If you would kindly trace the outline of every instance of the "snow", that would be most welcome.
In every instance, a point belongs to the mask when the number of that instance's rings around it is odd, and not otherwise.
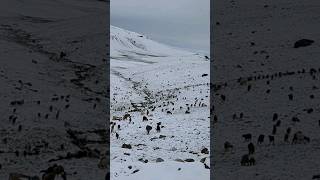
[[[144,164],[140,163],[134,166],[141,166],[141,168],[145,171],[143,172],[138,172],[129,176],[128,176],[121,174],[115,178],[123,180],[140,179],[144,179],[165,180],[172,179],[177,180],[181,179],[190,180],[200,179],[203,180],[208,179],[209,175],[210,172],[204,168],[203,169],[203,164],[199,163],[189,163],[169,162],[171,163],[166,162],[162,162],[160,163],[156,163]],[[123,171],[127,171],[123,167],[125,165],[130,165],[127,163],[115,163],[111,166],[113,166],[118,169],[124,169]],[[181,169],[177,169],[178,166]],[[129,164],[132,165],[132,163]]]
[[[209,154],[200,153],[203,148],[209,148],[210,137],[209,90],[209,60],[203,55],[182,50],[158,43],[140,34],[111,26],[111,85],[111,115],[121,117],[128,112],[131,116],[133,122],[112,120],[116,125],[111,135],[111,180],[138,179],[205,179],[209,179],[209,169],[206,169],[204,163],[210,167]],[[187,109],[186,104],[196,104],[195,108],[190,106],[190,114],[185,113]],[[161,132],[154,131],[159,121],[162,125]],[[148,136],[146,130],[147,124],[153,127]],[[121,148],[123,144],[130,144],[132,149]],[[195,162],[177,162],[192,158]],[[142,121],[142,116],[147,116],[149,121]],[[156,162],[156,158],[162,158],[164,162]],[[205,163],[199,161],[205,157]],[[119,133],[119,140],[114,134]],[[166,114],[170,110],[173,114]],[[151,107],[156,107],[153,112]],[[116,126],[120,124],[120,130]]]

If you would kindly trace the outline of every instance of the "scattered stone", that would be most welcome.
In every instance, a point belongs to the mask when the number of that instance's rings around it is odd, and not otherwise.
[[[165,161],[161,158],[158,158],[157,157],[156,162],[162,162]]]
[[[306,47],[311,45],[315,42],[313,40],[307,39],[302,39],[297,41],[296,41],[294,45],[294,48]]]

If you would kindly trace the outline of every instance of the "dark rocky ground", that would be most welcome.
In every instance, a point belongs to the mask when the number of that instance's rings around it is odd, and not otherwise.
[[[217,117],[213,128],[213,137],[214,150],[213,154],[214,168],[214,179],[234,180],[239,179],[279,179],[283,180],[290,179],[311,179],[320,173],[319,155],[320,140],[319,111],[320,93],[319,89],[320,69],[319,59],[320,55],[319,33],[320,25],[320,2],[315,0],[299,1],[289,1],[285,0],[275,1],[266,0],[260,1],[214,1],[214,64],[213,70],[214,92],[214,113]],[[241,166],[240,162],[243,155],[248,153],[248,145],[251,141],[254,145],[256,151],[251,155],[255,160],[255,165],[249,166]],[[242,135],[249,133],[253,136],[250,141],[245,141]],[[263,144],[257,144],[259,135],[265,135]],[[227,140],[233,147],[225,151],[224,145]],[[269,135],[275,138],[274,145],[269,143]],[[286,134],[288,134],[288,142],[284,142]],[[298,140],[293,142],[295,132]],[[291,132],[287,133],[287,128],[291,128]],[[275,113],[279,116],[273,119]]]
[[[34,0],[30,1],[6,0],[0,2],[0,85],[1,89],[0,94],[1,99],[0,108],[1,113],[0,126],[0,162],[1,166],[0,173],[0,179],[8,179],[10,173],[20,173],[28,175],[41,175],[40,171],[46,169],[54,164],[63,165],[68,179],[80,180],[95,179],[104,179],[107,169],[97,167],[100,161],[108,151],[107,113],[107,68],[106,64],[107,54],[107,3],[98,1],[75,1],[71,0],[63,1],[44,1]]]

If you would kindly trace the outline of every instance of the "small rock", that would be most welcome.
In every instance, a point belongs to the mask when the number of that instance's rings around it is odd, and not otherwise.
[[[194,159],[190,158],[183,160],[186,162],[194,162]]]
[[[158,158],[157,157],[156,162],[162,162],[165,161],[161,158]]]
[[[175,161],[180,162],[185,162],[181,159],[175,159]]]
[[[296,41],[294,45],[294,48],[297,48],[309,46],[314,43],[314,41],[309,39],[302,39],[297,41]]]

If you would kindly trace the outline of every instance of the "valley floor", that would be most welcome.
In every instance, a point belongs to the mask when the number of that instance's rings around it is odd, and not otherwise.
[[[209,73],[209,61],[199,55],[156,57],[148,57],[140,55],[140,62],[124,59],[111,59],[111,93],[110,97],[111,101],[111,116],[123,117],[127,112],[131,117],[131,123],[129,119],[123,120],[111,120],[116,124],[111,134],[111,180],[138,179],[152,179],[156,180],[175,179],[177,180],[182,179],[209,179],[210,170],[209,147],[210,124],[209,103],[209,76],[201,76]],[[156,131],[157,123],[161,122],[161,128],[160,133]],[[132,149],[122,148],[122,144],[130,144]],[[147,134],[146,126],[152,126],[150,134]],[[148,121],[143,121],[143,116],[147,117]],[[207,152],[201,151],[207,147]],[[119,138],[115,137],[118,133]]]

